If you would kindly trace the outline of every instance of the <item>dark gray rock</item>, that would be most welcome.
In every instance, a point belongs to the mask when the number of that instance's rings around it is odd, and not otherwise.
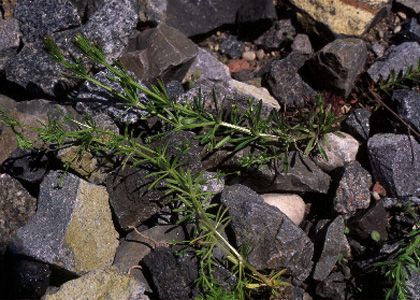
[[[398,73],[403,72],[401,73],[405,74],[409,67],[416,67],[420,58],[420,45],[415,42],[406,42],[392,48],[386,56],[378,60],[368,69],[368,73],[372,80],[376,82],[382,79],[385,80],[391,75],[391,71]]]
[[[37,203],[36,199],[29,194],[21,184],[20,182],[6,174],[0,174],[0,249],[0,255],[4,254],[4,252],[8,243],[11,239],[17,229],[25,225],[35,212]]]
[[[363,71],[364,65],[367,59],[367,49],[363,40],[354,38],[347,38],[345,39],[338,39],[324,46],[307,64],[307,68],[309,73],[308,80],[325,89],[330,89],[345,96],[348,96],[352,89],[357,76]],[[323,74],[323,76],[319,76],[319,74]]]
[[[415,41],[419,43],[420,43],[420,25],[417,20],[417,19],[413,17],[410,21],[403,26],[402,31],[398,34],[397,39],[399,41],[407,42],[411,41]]]
[[[164,24],[160,24],[158,27],[145,30],[137,34],[129,43],[125,54],[121,57],[120,61],[127,69],[131,71],[142,81],[149,81],[158,77],[164,81],[173,80],[182,80],[192,63],[196,55],[198,50],[196,45],[179,31]]]
[[[340,256],[341,255],[345,254],[349,246],[346,237],[344,233],[345,227],[344,221],[343,217],[339,216],[334,219],[334,221],[327,227],[325,238],[321,255],[314,269],[313,279],[319,281],[325,280],[333,269]]]
[[[293,38],[296,34],[296,30],[292,24],[290,19],[284,19],[275,22],[272,27],[255,40],[254,43],[258,46],[260,46],[267,50],[273,50],[278,49],[282,46],[293,41]]]
[[[138,123],[141,118],[145,116],[145,112],[139,109],[132,107],[128,107],[126,103],[101,87],[98,86],[88,81],[86,81],[79,90],[77,95],[73,101],[76,102],[76,110],[82,114],[88,114],[94,116],[104,114],[108,116],[115,121],[130,124]],[[123,92],[123,88],[116,82],[110,80],[109,77],[114,76],[108,70],[104,70],[95,74],[94,77],[98,81],[111,87],[118,92]],[[148,101],[146,95],[140,92],[139,91],[138,96],[140,103],[144,104]],[[138,81],[139,85],[143,85],[142,82]]]
[[[351,231],[363,240],[370,240],[372,232],[375,231],[379,233],[381,241],[386,241],[388,238],[388,234],[387,230],[388,224],[387,225],[388,216],[382,201],[375,202],[373,207],[370,208],[361,215],[357,216],[349,225]]]
[[[220,46],[220,51],[221,53],[226,55],[230,58],[239,58],[241,57],[245,47],[244,43],[238,40],[236,36],[230,35],[229,35],[221,41]]]
[[[258,1],[251,1],[247,2],[240,7],[237,13],[237,24],[244,24],[255,23],[260,21],[273,20],[277,18],[276,10],[273,1],[269,0],[262,0]]]
[[[390,195],[395,197],[417,195],[420,193],[420,163],[420,144],[412,137],[396,134],[376,134],[368,140],[368,149],[370,164],[371,164],[373,177],[385,186]]]
[[[244,173],[244,177],[239,179],[240,183],[248,186],[260,193],[280,192],[295,193],[306,193],[310,192],[321,193],[327,193],[330,185],[330,176],[323,172],[311,159],[302,157],[296,153],[289,153],[289,167],[286,172],[280,162],[272,166],[263,165],[255,169],[252,169]]]
[[[372,179],[370,173],[363,169],[359,162],[353,161],[345,166],[333,201],[334,203],[334,210],[338,213],[343,215],[346,219],[354,215],[357,210],[369,208],[370,202],[370,187],[372,184]]]
[[[308,56],[298,52],[293,52],[285,58],[280,60],[274,60],[271,64],[269,73],[265,76],[265,82],[270,92],[280,103],[287,107],[302,107],[305,103],[316,95],[316,93],[301,77],[298,72],[308,58]]]
[[[397,5],[400,5],[409,11],[415,14],[420,14],[420,3],[416,0],[397,0],[395,1]]]
[[[5,65],[8,60],[16,55],[20,44],[21,34],[19,23],[16,19],[12,18],[3,20],[0,17],[0,72],[3,71]]]
[[[82,19],[89,19],[104,2],[106,0],[70,0],[78,11],[79,14]]]
[[[248,261],[259,270],[270,269],[278,270],[284,268],[298,281],[302,281],[306,279],[310,272],[312,266],[313,244],[303,231],[298,227],[279,210],[270,205],[265,203],[262,197],[248,187],[240,185],[233,185],[224,189],[221,198],[221,203],[227,207],[231,220],[230,225],[234,233],[237,247],[247,247],[250,251],[248,255]]]
[[[297,34],[293,41],[292,46],[291,44],[291,49],[296,52],[300,52],[307,55],[311,55],[313,52],[313,50],[312,45],[308,36],[309,35],[303,34]]]
[[[409,269],[408,274],[408,279],[406,284],[407,290],[407,294],[409,299],[416,299],[416,300],[420,298],[420,285],[417,283],[420,282],[420,273],[417,269],[417,271]]]
[[[324,299],[339,300],[344,300],[348,299],[347,292],[346,293],[347,286],[346,279],[342,273],[338,272],[334,272],[329,275],[325,280],[317,285],[315,293],[320,297]]]
[[[198,276],[198,267],[196,262],[190,255],[178,256],[169,248],[159,247],[146,256],[142,261],[142,265],[147,269],[151,276],[151,278],[159,299],[165,299],[182,300],[193,299],[192,291],[195,281]]]
[[[81,20],[73,4],[68,0],[38,0],[36,1],[26,0],[17,1],[14,12],[14,17],[21,22],[21,28],[23,35],[23,39],[25,43],[30,43],[41,39],[45,36],[55,32],[61,31],[81,25]]]
[[[392,100],[400,117],[412,125],[414,129],[420,132],[420,93],[414,90],[410,90],[405,89],[405,90],[393,90]]]
[[[357,108],[351,112],[343,123],[342,126],[343,131],[347,132],[360,141],[364,142],[368,140],[370,133],[370,121],[371,113],[369,110],[362,108]]]

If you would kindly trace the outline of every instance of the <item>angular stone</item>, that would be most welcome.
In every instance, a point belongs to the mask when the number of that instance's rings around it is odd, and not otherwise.
[[[405,42],[391,49],[388,54],[384,57],[378,60],[368,69],[368,73],[371,79],[376,82],[380,80],[386,80],[390,76],[392,71],[398,74],[400,72],[404,74],[406,73],[409,67],[417,67],[418,62],[420,59],[420,45],[415,42]]]
[[[420,14],[420,3],[416,0],[395,0],[396,4],[400,5],[406,9],[414,13],[415,14]]]
[[[311,76],[308,76],[308,80],[310,80],[324,89],[330,89],[345,96],[348,96],[352,89],[357,76],[362,72],[367,59],[367,49],[364,40],[352,38],[346,39],[338,39],[328,44],[324,47],[307,63],[307,67]],[[319,74],[323,74],[323,76],[319,76]]]
[[[326,231],[323,247],[320,258],[316,264],[313,275],[313,279],[318,281],[322,281],[326,279],[333,269],[340,256],[346,253],[349,247],[345,234],[344,235],[345,227],[344,220],[342,216],[337,216],[334,220],[328,227]]]
[[[21,184],[20,182],[6,174],[0,174],[0,251],[0,255],[4,254],[4,252],[8,243],[12,238],[17,229],[27,224],[27,223],[35,212],[37,204],[36,199],[29,194]]]
[[[104,2],[106,0],[70,0],[78,11],[79,14],[82,19],[86,19],[88,20]]]
[[[316,93],[308,84],[304,82],[298,72],[308,58],[308,56],[298,52],[293,52],[285,58],[280,60],[274,60],[271,64],[269,73],[265,76],[265,81],[268,89],[275,98],[283,105],[287,107],[300,107],[304,106],[305,102],[316,96]]]
[[[388,216],[382,201],[376,201],[374,205],[357,218],[352,220],[351,224],[349,224],[350,230],[354,233],[360,238],[365,240],[369,239],[370,241],[372,232],[375,231],[379,233],[381,242],[388,240],[388,233],[387,229],[388,225]]]
[[[403,26],[403,30],[398,34],[397,39],[398,43],[401,42],[406,42],[415,41],[420,44],[420,25],[417,20],[417,19],[413,17],[410,21]]]
[[[127,47],[127,51],[120,59],[121,63],[129,70],[133,72],[141,81],[149,81],[158,77],[165,81],[172,80],[181,80],[185,75],[193,60],[197,54],[197,46],[190,40],[177,30],[164,24],[160,24],[157,28],[148,29],[137,34],[129,43]]]
[[[21,33],[20,29],[19,22],[14,18],[3,20],[0,17],[0,72],[3,71],[5,65],[8,60],[16,55],[18,51],[20,45]]]
[[[416,130],[420,133],[420,93],[414,90],[393,90],[392,100],[400,117],[409,123]]]
[[[345,166],[334,198],[334,210],[338,213],[343,214],[346,219],[354,215],[358,209],[365,209],[369,207],[370,201],[370,188],[372,184],[372,179],[370,174],[364,169],[362,167],[359,162],[353,161]]]
[[[346,279],[341,272],[333,272],[322,282],[319,283],[316,287],[316,292],[315,290],[316,295],[325,299],[344,300],[349,299],[346,297],[347,293],[346,291],[347,287]]]
[[[289,153],[289,167],[287,171],[284,170],[283,165],[279,162],[272,166],[263,165],[259,167],[245,172],[243,178],[239,178],[238,181],[239,182],[250,187],[259,193],[285,192],[288,193],[327,193],[330,185],[330,176],[323,172],[311,159],[302,157],[296,153]]]
[[[371,113],[369,110],[361,108],[357,108],[350,113],[345,120],[342,125],[342,129],[346,132],[350,133],[354,137],[360,141],[364,142],[367,141],[370,135],[370,121]]]
[[[96,299],[100,298],[105,299],[132,300],[147,300],[150,298],[144,295],[145,287],[133,277],[119,272],[114,268],[107,268],[87,273],[79,278],[66,282],[57,291],[51,290],[41,299],[44,300],[79,299]]]
[[[224,188],[225,184],[225,181],[223,177],[220,178],[217,173],[213,172],[209,172],[205,171],[204,173],[203,171],[203,177],[206,183],[202,186],[202,190],[206,192],[210,192],[214,194],[217,194],[222,192]]]
[[[291,220],[295,225],[299,226],[303,220],[305,213],[305,208],[306,208],[304,200],[298,195],[294,194],[281,194],[269,193],[267,194],[263,194],[261,195],[265,203],[269,204],[277,208]]]
[[[300,52],[304,54],[309,55],[313,53],[313,50],[312,45],[308,36],[309,35],[303,34],[297,34],[293,41],[292,45],[291,46],[292,51],[299,52]]]
[[[368,148],[369,158],[374,178],[384,185],[391,196],[398,197],[416,195],[420,194],[420,145],[413,137],[409,137],[405,135],[386,133],[388,134],[376,134],[368,140]]]
[[[171,249],[163,247],[159,247],[150,253],[143,259],[142,264],[149,271],[154,286],[159,299],[167,299],[180,300],[191,299],[192,288],[198,276],[198,267],[196,262],[190,255],[178,256]]]
[[[207,50],[199,47],[197,55],[187,73],[182,81],[188,81],[193,82],[203,80],[207,80],[217,82],[222,82],[227,81],[231,79],[229,70],[227,66],[221,62]]]
[[[32,1],[24,0],[17,2],[14,12],[15,18],[20,21],[23,35],[23,39],[25,43],[30,43],[42,39],[47,35],[81,25],[81,20],[73,4],[68,0],[42,0]]]
[[[232,35],[229,35],[221,41],[220,46],[220,51],[221,53],[226,55],[230,58],[240,58],[242,54],[244,51],[245,46],[243,42],[239,41],[237,37]]]
[[[328,172],[340,167],[343,167],[345,164],[356,160],[356,156],[358,152],[359,148],[359,142],[350,135],[343,132],[338,131],[325,134],[321,140],[320,145],[323,149],[327,157],[327,160],[319,154],[314,158],[317,165],[323,170]]]
[[[313,244],[301,229],[297,226],[279,210],[264,202],[263,198],[251,189],[241,185],[233,185],[224,189],[221,198],[221,203],[227,207],[231,220],[230,225],[234,233],[236,245],[239,247],[243,246],[250,250],[248,257],[248,261],[259,270],[269,269],[274,270],[285,268],[296,280],[301,281],[305,280],[309,274],[312,266]]]
[[[356,0],[352,1],[340,0],[320,0],[316,1],[298,0],[291,0],[291,3],[301,10],[308,14],[312,19],[325,25],[334,33],[338,35],[360,36],[375,24],[379,19],[385,15],[390,8],[390,0]]]
[[[296,34],[296,30],[293,26],[290,19],[282,19],[284,20],[279,20],[275,22],[273,26],[254,41],[255,44],[262,47],[267,50],[277,50],[286,43],[292,43],[293,38]]]
[[[111,213],[108,202],[108,195],[105,188],[88,183],[71,174],[65,174],[55,171],[49,173],[42,182],[38,201],[38,210],[28,224],[17,231],[16,236],[10,245],[11,253],[25,255],[62,268],[74,273],[80,274],[111,265],[118,245],[118,235],[113,226]]]

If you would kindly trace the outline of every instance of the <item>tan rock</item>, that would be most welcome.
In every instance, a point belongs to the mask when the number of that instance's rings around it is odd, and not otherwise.
[[[46,300],[60,300],[64,299],[69,300],[77,300],[81,299],[98,300],[106,299],[111,300],[145,300],[149,299],[144,293],[144,286],[133,277],[125,274],[120,273],[114,268],[107,268],[107,269],[91,272],[77,279],[66,282],[56,291],[47,291],[47,294],[41,299]]]
[[[305,12],[316,21],[320,22],[328,26],[333,33],[354,36],[360,36],[370,28],[374,23],[380,19],[390,7],[390,0],[318,0],[314,1],[302,0],[291,0],[291,3]]]
[[[305,212],[305,203],[302,198],[298,195],[294,194],[285,194],[269,193],[261,195],[266,203],[276,207],[288,217],[294,224],[299,225],[303,220]]]

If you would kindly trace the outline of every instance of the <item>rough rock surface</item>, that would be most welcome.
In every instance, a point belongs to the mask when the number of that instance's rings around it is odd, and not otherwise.
[[[372,239],[371,235],[374,230],[379,233],[381,241],[386,241],[388,238],[388,233],[387,229],[388,225],[388,216],[383,204],[383,201],[376,201],[374,205],[367,210],[363,212],[363,214],[359,215],[353,220],[349,226],[352,232],[356,234],[360,238],[365,240]]]
[[[308,36],[309,35],[303,34],[297,34],[292,43],[291,48],[293,51],[300,52],[304,54],[309,55],[313,53],[313,50],[312,45]]]
[[[314,97],[316,93],[301,77],[298,72],[308,58],[308,56],[298,52],[293,52],[285,58],[280,60],[274,60],[270,66],[270,70],[265,79],[267,87],[273,96],[283,105],[287,107],[300,107],[304,105],[304,103]]]
[[[239,41],[237,37],[232,35],[229,35],[221,41],[220,46],[220,51],[221,53],[226,55],[231,58],[240,58],[243,52],[244,52],[244,48],[245,46],[243,42]]]
[[[297,226],[279,210],[264,202],[263,198],[251,189],[241,185],[233,185],[224,189],[221,198],[221,203],[227,207],[231,220],[230,224],[235,235],[235,240],[238,246],[246,245],[250,250],[248,257],[249,262],[255,266],[258,270],[269,269],[277,269],[286,268],[295,279],[299,281],[304,281],[309,274],[312,266],[313,244],[301,229]]]
[[[373,177],[385,186],[387,190],[391,195],[396,197],[416,195],[420,193],[420,163],[420,144],[414,138],[404,135],[390,134],[376,134],[368,140],[368,148],[370,164],[371,164]]]
[[[291,3],[306,13],[315,20],[325,25],[334,33],[338,35],[360,36],[385,14],[390,7],[388,0],[370,0],[366,1],[360,0],[349,1],[343,0],[320,0],[316,1],[296,0],[291,0]]]
[[[344,300],[348,298],[346,298],[346,291],[347,285],[345,276],[340,272],[333,272],[322,282],[319,283],[316,287],[316,294],[324,299]]]
[[[164,24],[160,24],[158,27],[145,30],[137,34],[129,43],[125,54],[120,59],[121,63],[129,70],[133,72],[139,79],[146,82],[159,77],[166,82],[169,77],[172,80],[181,80],[185,75],[192,62],[197,54],[197,46],[190,40],[177,30]]]
[[[78,26],[81,24],[81,20],[77,11],[70,0],[42,0],[32,1],[24,0],[22,1],[18,1],[15,7],[14,14],[15,18],[20,21],[23,35],[23,39],[25,43],[30,43],[44,38],[44,36]]]
[[[149,271],[154,286],[155,286],[159,299],[165,299],[182,300],[194,298],[191,294],[194,283],[198,275],[196,261],[189,255],[182,256],[177,256],[170,248],[160,247],[150,253],[143,259],[142,264]],[[159,261],[159,265],[155,263]]]
[[[367,59],[367,50],[364,40],[353,38],[348,38],[346,39],[338,39],[324,46],[314,57],[314,58],[307,62],[307,67],[311,76],[308,76],[308,80],[310,80],[324,89],[332,90],[345,96],[348,96],[352,89],[357,76],[362,72]],[[323,76],[316,76],[319,74],[323,74]]]
[[[396,0],[395,2],[400,5],[409,10],[410,11],[414,12],[416,14],[420,14],[420,3],[416,0]]]
[[[6,174],[0,174],[0,249],[0,254],[3,254],[9,241],[10,241],[17,229],[25,225],[30,219],[35,212],[37,204],[36,199],[29,194],[23,187],[20,182]]]
[[[237,180],[241,183],[250,187],[259,193],[285,192],[290,193],[304,193],[308,192],[323,193],[327,193],[330,183],[330,176],[323,172],[311,159],[302,157],[296,153],[291,153],[289,156],[289,168],[287,172],[283,170],[283,166],[279,164],[272,166],[268,166],[264,165],[245,173],[245,178]]]
[[[0,17],[0,72],[3,71],[5,65],[8,60],[16,55],[20,44],[21,34],[19,23],[17,20],[12,18],[10,19],[2,20]]]
[[[236,20],[237,24],[247,24],[276,19],[277,17],[276,9],[273,1],[269,0],[262,0],[258,1],[250,1],[241,6],[238,11]]]
[[[400,72],[405,73],[409,67],[416,67],[420,58],[420,45],[415,42],[405,42],[391,49],[388,54],[384,57],[375,62],[368,70],[368,74],[370,75],[371,79],[377,82],[382,79],[387,79],[391,74],[392,69],[396,73]]]
[[[348,250],[348,243],[346,237],[344,233],[345,227],[344,220],[342,216],[337,216],[333,221],[327,228],[322,251],[319,259],[315,266],[313,275],[312,276],[314,280],[321,281],[325,280],[330,273],[333,269],[335,265],[338,260],[340,255],[345,254]]]
[[[270,193],[268,194],[263,194],[261,195],[265,203],[269,204],[277,208],[289,218],[295,225],[299,226],[303,220],[305,213],[305,208],[306,208],[304,200],[298,195],[294,194],[278,194]]]
[[[334,210],[339,213],[344,215],[345,218],[348,218],[356,213],[357,209],[365,209],[369,207],[370,201],[370,187],[372,184],[372,179],[370,173],[363,169],[359,162],[353,161],[345,166],[334,198]]]
[[[350,113],[345,120],[342,125],[344,131],[350,133],[354,137],[360,141],[363,142],[367,141],[370,135],[370,121],[371,113],[369,110],[361,108],[357,108]]]
[[[110,208],[108,202],[108,195],[105,188],[88,183],[71,174],[65,175],[61,172],[53,171],[46,176],[41,184],[37,211],[28,224],[18,230],[15,237],[10,246],[11,253],[22,254],[60,267],[72,272],[79,274],[111,265],[118,245],[117,239],[118,235],[113,226]]]
[[[393,104],[395,105],[397,111],[401,118],[408,122],[414,129],[420,132],[420,93],[414,90],[394,90],[392,97]]]
[[[339,167],[343,167],[345,164],[356,160],[356,156],[358,152],[359,148],[359,143],[352,136],[348,134],[343,132],[337,131],[338,132],[326,133],[320,143],[320,144],[324,150],[326,155],[328,159],[323,158],[320,154],[315,157],[315,161],[320,168],[325,171],[331,171]]]
[[[254,42],[257,46],[262,46],[265,50],[278,49],[283,45],[287,43],[292,43],[293,38],[296,34],[296,30],[293,26],[290,19],[277,20],[270,29],[262,34],[261,36],[257,38]]]
[[[120,273],[114,268],[107,268],[104,269],[93,271],[79,278],[66,282],[56,291],[50,291],[41,299],[44,300],[79,299],[107,299],[130,300],[147,300],[150,298],[144,295],[144,286],[133,277],[125,274]]]

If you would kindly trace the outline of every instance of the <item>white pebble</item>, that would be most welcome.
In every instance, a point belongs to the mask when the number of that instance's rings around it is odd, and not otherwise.
[[[248,61],[254,61],[256,58],[256,53],[253,51],[245,51],[242,55],[243,59],[244,59]]]
[[[277,208],[287,216],[295,225],[299,225],[303,220],[305,213],[305,203],[301,197],[295,194],[284,194],[270,193],[261,195],[265,202]]]

